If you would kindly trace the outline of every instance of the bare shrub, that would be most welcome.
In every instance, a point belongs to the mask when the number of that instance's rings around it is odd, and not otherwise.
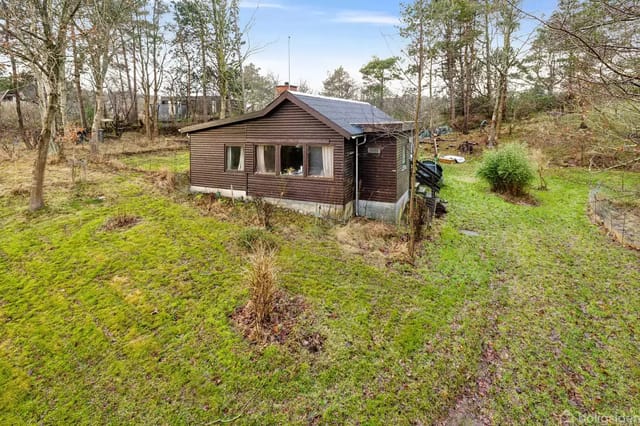
[[[82,159],[78,160],[74,159],[68,159],[66,163],[70,166],[72,185],[73,183],[75,185],[77,179],[79,178],[79,181],[86,181],[87,165],[86,160]]]
[[[16,149],[15,144],[10,141],[9,138],[1,137],[0,140],[0,149],[6,156],[9,160],[13,160],[15,153]]]
[[[171,192],[175,190],[176,186],[176,177],[175,173],[167,169],[163,169],[154,174],[154,184],[160,189],[167,192]]]
[[[548,186],[546,181],[544,177],[544,174],[548,168],[549,164],[549,160],[540,148],[535,148],[531,150],[531,158],[536,167],[539,179],[539,183],[538,190],[547,190]]]
[[[271,220],[275,210],[275,206],[267,201],[261,196],[256,196],[254,199],[254,203],[260,224],[266,229],[270,229],[272,226]]]
[[[25,129],[39,129],[41,125],[39,105],[29,102],[21,102],[21,109],[23,121]],[[0,104],[0,116],[2,119],[2,126],[8,129],[18,129],[18,117],[16,111],[15,103],[4,102]]]
[[[247,279],[250,289],[251,295],[249,305],[249,309],[254,313],[254,326],[256,337],[263,334],[265,326],[269,323],[271,315],[274,309],[274,300],[278,290],[277,285],[277,276],[275,255],[275,251],[259,243],[254,249],[254,252],[250,258],[251,263],[247,272]]]

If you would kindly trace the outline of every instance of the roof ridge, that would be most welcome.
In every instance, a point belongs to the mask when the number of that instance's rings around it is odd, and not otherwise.
[[[288,92],[297,97],[299,95],[312,97],[322,99],[332,100],[346,102],[354,103],[371,106],[373,108],[378,108],[375,106],[368,102],[349,99],[340,98],[336,97],[332,97],[321,95],[301,92],[293,91]]]

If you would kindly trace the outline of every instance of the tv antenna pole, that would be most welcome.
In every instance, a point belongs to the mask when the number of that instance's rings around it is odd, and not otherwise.
[[[289,90],[290,90],[291,82],[291,37],[289,34],[288,39],[288,78],[287,85]]]

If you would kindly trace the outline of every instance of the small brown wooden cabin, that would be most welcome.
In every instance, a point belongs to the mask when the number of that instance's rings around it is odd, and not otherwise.
[[[179,130],[190,138],[190,174],[192,191],[214,193],[229,197],[259,197],[282,206],[317,215],[344,218],[357,215],[390,221],[397,221],[407,199],[409,184],[409,134],[403,122],[396,121],[377,108],[367,103],[285,91],[263,110],[240,116],[187,127]]]

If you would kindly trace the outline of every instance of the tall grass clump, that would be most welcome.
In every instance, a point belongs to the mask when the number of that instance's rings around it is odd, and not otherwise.
[[[535,178],[533,169],[529,161],[527,151],[525,146],[518,144],[509,144],[496,150],[485,152],[483,160],[477,173],[479,177],[484,179],[490,183],[492,191],[515,196],[520,196],[526,194],[529,186]]]
[[[250,265],[247,272],[247,279],[250,289],[250,301],[249,306],[254,315],[255,321],[254,327],[256,333],[260,333],[264,327],[269,323],[270,317],[274,309],[274,304],[277,291],[277,278],[275,254],[274,250],[262,244],[258,244],[250,258]]]

